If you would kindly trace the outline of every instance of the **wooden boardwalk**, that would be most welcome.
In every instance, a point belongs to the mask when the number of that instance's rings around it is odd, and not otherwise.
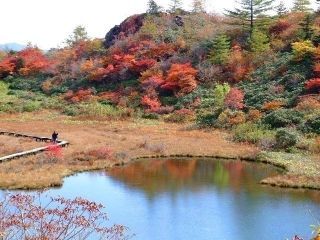
[[[47,146],[43,147],[37,148],[30,150],[21,152],[9,155],[2,157],[0,157],[0,163],[7,161],[13,160],[14,159],[28,156],[38,154],[38,153],[46,151],[50,146]],[[0,131],[0,135],[4,135],[16,137],[21,137],[34,139],[35,141],[44,142],[51,142],[51,139],[46,137],[42,137],[24,134],[12,132],[2,131]],[[57,146],[64,147],[68,146],[70,142],[61,140],[62,141],[57,141]]]

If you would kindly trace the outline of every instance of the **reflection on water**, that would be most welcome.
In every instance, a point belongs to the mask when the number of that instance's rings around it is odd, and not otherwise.
[[[240,161],[214,161],[211,159],[195,159],[191,160],[183,159],[171,159],[167,160],[152,160],[138,161],[125,167],[115,168],[105,173],[113,179],[122,182],[132,189],[141,190],[150,198],[154,198],[163,192],[170,193],[174,196],[176,192],[187,190],[193,192],[201,191],[203,189],[214,187],[216,191],[231,191],[235,194],[246,191],[246,194],[255,195],[263,194],[267,192],[275,197],[281,197],[281,192],[289,192],[288,196],[292,199],[312,199],[316,202],[320,203],[320,193],[316,191],[294,191],[286,189],[274,188],[260,185],[259,182],[264,178],[281,174],[280,169],[263,164],[259,164]]]
[[[276,169],[265,165],[236,161],[198,160],[147,160],[131,164],[122,168],[117,168],[107,172],[87,173],[77,175],[66,179],[62,189],[52,189],[49,194],[56,195],[61,195],[67,198],[72,198],[79,196],[102,203],[106,208],[112,222],[127,225],[136,236],[132,239],[143,240],[234,240],[286,240],[298,233],[306,239],[311,239],[310,225],[316,222],[315,216],[320,216],[320,192],[312,191],[297,191],[274,188],[260,185],[259,181],[267,176],[279,174]]]

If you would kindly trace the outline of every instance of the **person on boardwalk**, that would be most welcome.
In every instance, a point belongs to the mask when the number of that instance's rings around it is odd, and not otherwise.
[[[52,135],[52,141],[53,143],[57,143],[58,136],[58,132],[57,134],[55,130]]]

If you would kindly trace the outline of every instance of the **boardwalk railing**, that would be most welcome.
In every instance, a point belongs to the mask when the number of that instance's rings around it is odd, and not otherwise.
[[[9,155],[2,157],[0,157],[0,163],[18,158],[25,157],[30,155],[34,155],[47,150],[50,146],[47,146],[43,147],[37,148],[30,150],[21,152]],[[34,139],[35,141],[46,142],[51,142],[51,139],[46,137],[42,137],[24,134],[12,132],[2,131],[0,131],[0,135],[4,135],[16,137],[21,137]],[[58,140],[56,145],[61,147],[65,147],[69,145],[69,143],[68,141]]]

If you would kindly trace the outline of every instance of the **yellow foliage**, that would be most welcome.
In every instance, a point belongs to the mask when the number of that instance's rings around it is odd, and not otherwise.
[[[304,40],[306,41],[301,41],[292,43],[292,47],[295,61],[296,60],[299,61],[303,60],[303,58],[309,55],[311,55],[315,53],[316,51],[316,49],[312,42],[309,40]]]

